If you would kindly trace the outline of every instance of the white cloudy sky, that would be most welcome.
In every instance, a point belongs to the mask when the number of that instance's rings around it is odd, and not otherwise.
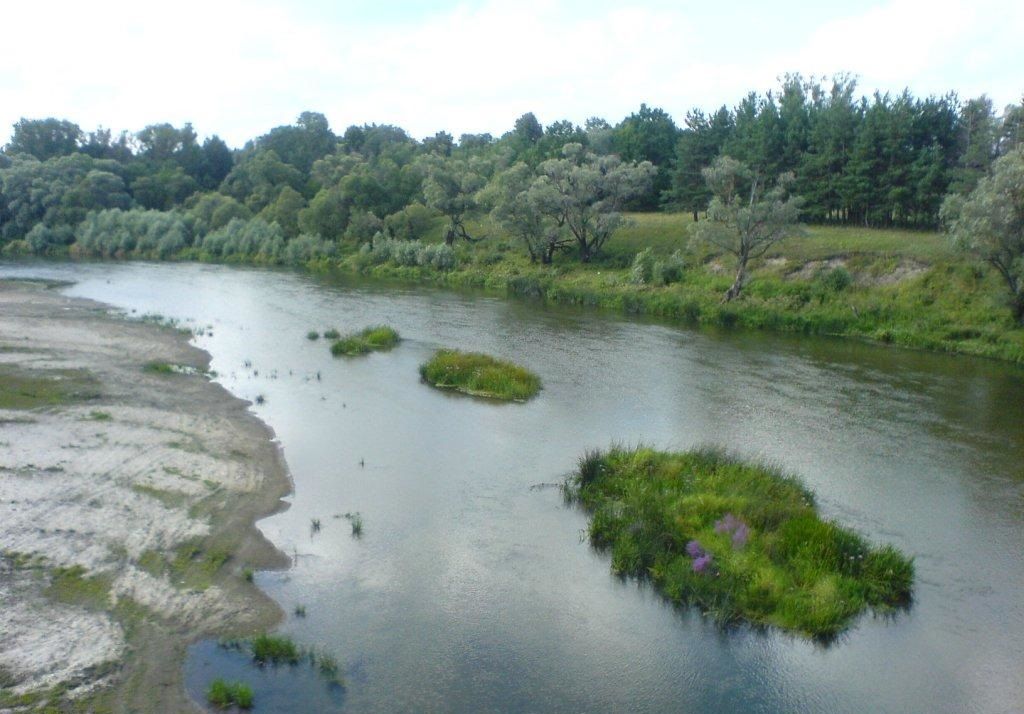
[[[955,90],[963,97],[987,93],[999,107],[1019,101],[1024,90],[1024,3],[1019,0],[928,0],[721,2],[665,1],[630,3],[603,0],[548,2],[538,0],[445,2],[368,0],[180,0],[162,4],[125,0],[5,3],[0,44],[0,145],[8,140],[11,125],[21,117],[58,116],[92,129],[98,125],[135,131],[149,123],[191,121],[202,137],[217,132],[233,146],[293,119],[305,109],[323,112],[337,131],[352,123],[394,123],[420,138],[438,131],[503,133],[521,113],[532,110],[545,125],[563,117],[580,123],[594,114],[616,122],[645,102],[665,109],[681,123],[687,109],[733,104],[747,91],[771,89],[785,71],[822,75],[845,70],[858,75],[863,92],[909,89],[919,95]]]

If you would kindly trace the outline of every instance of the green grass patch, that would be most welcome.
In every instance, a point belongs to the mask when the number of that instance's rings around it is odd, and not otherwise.
[[[186,494],[180,492],[161,489],[145,485],[136,484],[132,484],[130,488],[135,492],[149,497],[159,501],[168,508],[177,508],[183,505],[187,498]]]
[[[338,340],[341,336],[340,332],[334,328],[330,328],[324,332],[324,338],[330,340]]]
[[[57,406],[95,399],[100,396],[99,383],[92,375],[83,370],[42,370],[26,369],[12,364],[0,364],[0,409],[25,410]]]
[[[650,580],[662,594],[677,603],[694,605],[725,623],[743,621],[825,639],[836,637],[865,609],[884,614],[910,604],[914,574],[913,562],[891,546],[874,547],[855,532],[818,517],[812,494],[795,478],[767,465],[745,462],[714,448],[675,453],[640,447],[588,453],[566,482],[566,495],[590,514],[588,533],[591,545],[611,553],[613,572]]]
[[[320,339],[320,333],[316,331],[309,331],[306,336],[308,340],[313,341]]]
[[[424,380],[438,388],[451,389],[472,395],[511,401],[524,401],[536,395],[541,390],[541,382],[538,376],[520,366],[484,354],[445,349],[437,351],[429,361],[420,367],[420,373]]]
[[[250,643],[253,660],[259,664],[297,664],[302,658],[302,653],[298,646],[289,637],[264,633],[251,639]]]
[[[231,682],[216,678],[210,685],[207,691],[207,699],[210,704],[220,709],[226,709],[235,706],[241,709],[252,709],[254,700],[253,691],[248,684],[241,682]]]
[[[79,565],[68,567],[61,567],[53,570],[50,582],[46,590],[47,596],[59,602],[83,606],[92,609],[102,609],[109,605],[108,599],[111,583],[111,579],[108,575],[102,574],[87,576],[85,568]]]
[[[178,585],[201,590],[210,586],[218,572],[231,558],[230,551],[217,546],[205,544],[201,540],[195,539],[180,545],[176,549],[168,567],[172,582]]]
[[[370,326],[358,332],[351,333],[334,341],[330,348],[333,356],[356,356],[366,354],[372,351],[382,351],[391,349],[399,342],[400,338],[396,330],[386,325]]]

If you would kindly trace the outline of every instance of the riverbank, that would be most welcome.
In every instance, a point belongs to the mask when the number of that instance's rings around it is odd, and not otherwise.
[[[255,528],[254,521],[279,509],[291,485],[273,434],[236,398],[206,377],[210,355],[190,345],[188,332],[116,316],[98,303],[61,296],[52,286],[34,282],[0,281],[0,545],[0,710],[31,709],[46,705],[73,711],[184,711],[194,708],[183,688],[181,664],[187,644],[201,637],[250,634],[273,626],[283,617],[277,605],[251,583],[251,569],[281,567],[288,562]],[[174,370],[146,369],[153,364],[174,365]]]
[[[659,317],[685,325],[739,328],[843,337],[910,348],[987,357],[1024,365],[1024,327],[1015,323],[1007,305],[1006,290],[994,271],[955,252],[946,236],[933,232],[808,225],[805,234],[783,242],[751,266],[749,280],[740,298],[724,304],[721,298],[733,281],[733,258],[713,252],[693,240],[694,224],[688,215],[661,213],[633,214],[592,263],[582,264],[572,254],[556,255],[552,266],[530,263],[522,246],[483,216],[466,222],[471,234],[486,237],[472,244],[459,243],[439,261],[444,222],[435,218],[433,227],[420,241],[393,241],[372,250],[345,242],[308,244],[304,250],[267,252],[258,247],[251,253],[212,256],[194,245],[171,256],[133,252],[112,257],[270,265],[288,264],[324,273],[334,272],[450,288],[475,288],[487,292]],[[662,266],[656,271],[636,271],[633,260],[641,253]],[[13,242],[4,249],[12,258],[28,248]],[[88,257],[74,246],[61,253],[76,258]]]

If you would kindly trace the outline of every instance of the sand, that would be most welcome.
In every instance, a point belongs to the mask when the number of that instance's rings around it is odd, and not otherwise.
[[[203,636],[248,634],[273,626],[282,616],[276,605],[242,576],[246,568],[282,567],[288,560],[261,536],[253,521],[279,509],[290,486],[282,457],[269,429],[247,410],[247,405],[204,376],[210,356],[189,344],[188,332],[126,319],[98,303],[62,296],[51,284],[0,281],[0,363],[32,370],[83,370],[97,381],[94,395],[43,408],[0,411],[0,711],[41,696],[124,711],[183,711],[197,708],[186,697],[180,677],[185,645]],[[143,368],[154,361],[191,367],[195,374],[160,374]],[[63,591],[53,577],[63,571],[90,588]]]

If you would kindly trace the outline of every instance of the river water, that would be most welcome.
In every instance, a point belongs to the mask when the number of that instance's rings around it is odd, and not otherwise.
[[[590,311],[424,288],[343,281],[288,272],[186,264],[27,264],[0,264],[0,274],[72,280],[68,294],[93,298],[139,314],[157,313],[214,329],[194,342],[211,354],[218,381],[243,399],[266,398],[252,409],[276,431],[296,485],[289,509],[258,524],[271,540],[294,559],[291,569],[257,574],[257,582],[290,614],[281,629],[300,643],[332,652],[341,665],[345,688],[330,687],[307,667],[256,670],[242,655],[206,642],[192,647],[186,666],[187,687],[197,700],[217,675],[247,680],[256,690],[257,711],[930,712],[1011,712],[1024,705],[1024,370],[995,362],[893,349],[847,341],[741,332],[696,331]],[[587,520],[553,489],[585,450],[617,443],[677,448],[714,442],[796,471],[817,494],[823,513],[879,542],[890,542],[916,558],[916,598],[910,610],[892,618],[863,617],[842,639],[827,647],[773,631],[723,630],[694,611],[673,608],[642,584],[612,576],[607,556],[593,551],[582,537]],[[436,391],[418,381],[417,366],[441,345],[483,351],[514,360],[541,375],[545,390],[528,404],[500,404]],[[325,342],[305,339],[309,329],[350,330],[388,322],[405,338],[394,351],[358,359],[332,359]],[[354,539],[344,513],[360,512],[364,535]]]

